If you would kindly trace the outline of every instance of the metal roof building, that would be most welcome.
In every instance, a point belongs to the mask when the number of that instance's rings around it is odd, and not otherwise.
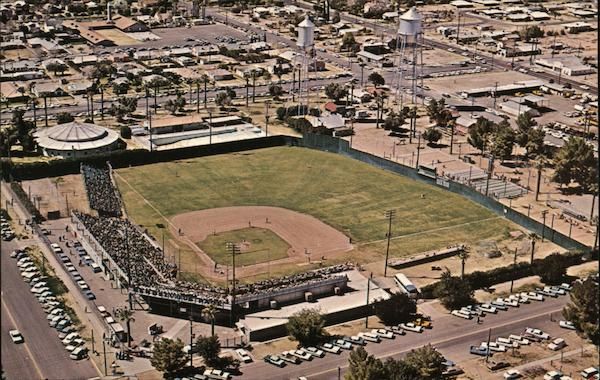
[[[47,156],[59,156],[65,158],[77,158],[89,156],[117,149],[118,148],[119,138],[117,132],[92,124],[75,122],[71,122],[48,128],[43,128],[36,131],[34,135],[37,143],[43,154]]]

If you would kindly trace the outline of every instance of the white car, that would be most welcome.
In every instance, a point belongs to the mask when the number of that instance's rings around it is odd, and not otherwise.
[[[497,313],[497,308],[491,305],[486,303],[487,304],[482,304],[478,306],[479,309],[487,313],[491,313],[493,314]]]
[[[375,329],[371,331],[371,333],[376,334],[383,338],[390,339],[394,339],[394,334],[390,331],[383,329]]]
[[[9,334],[13,343],[18,344],[23,343],[24,341],[24,339],[22,335],[19,330],[14,329],[9,331]]]
[[[371,342],[379,343],[381,339],[380,339],[379,335],[375,335],[371,333],[367,332],[360,332],[358,335],[358,337]]]
[[[407,323],[402,323],[398,326],[405,330],[411,331],[413,332],[422,333],[424,329],[422,326],[418,326],[411,322]]]
[[[544,340],[549,339],[549,334],[546,333],[539,329],[531,328],[529,327],[525,329],[525,333],[536,337]]]
[[[521,345],[528,345],[531,343],[530,340],[519,335],[512,334],[508,336],[508,339]]]
[[[503,377],[508,380],[517,379],[521,377],[521,373],[518,370],[514,369],[510,369],[504,373]]]
[[[240,357],[240,359],[243,363],[247,363],[252,362],[252,359],[247,351],[241,348],[235,350],[236,354]]]
[[[341,352],[341,348],[330,343],[325,343],[319,347],[321,348],[321,349],[327,352],[338,354]]]
[[[472,319],[472,316],[469,314],[463,312],[459,310],[453,310],[450,314],[461,318],[468,319]]]
[[[509,348],[519,348],[519,346],[520,344],[516,341],[511,340],[510,338],[499,337],[496,339],[496,343],[499,345]]]
[[[495,342],[491,342],[490,341],[489,346],[490,351],[501,352],[506,352],[506,347]],[[488,347],[488,343],[486,342],[482,342],[480,346],[481,348],[485,349]]]
[[[299,358],[303,360],[308,361],[312,360],[312,355],[304,350],[299,349],[297,350],[293,350],[286,352],[288,353]]]
[[[570,284],[566,283],[562,283],[559,287],[565,290],[565,291],[569,291],[573,288],[572,287]]]
[[[563,320],[559,321],[559,326],[566,329],[575,330],[575,327],[572,322]]]
[[[558,371],[550,371],[546,373],[543,378],[545,380],[559,380],[561,379],[563,375],[562,372]]]
[[[325,353],[321,350],[315,347],[311,346],[303,349],[310,354],[315,357],[321,358],[325,356]]]
[[[560,338],[555,338],[549,345],[548,343],[548,348],[551,350],[555,351],[559,350],[563,348],[567,345],[564,339]]]
[[[338,339],[331,342],[335,345],[343,349],[348,350],[352,350],[352,344],[342,339]]]
[[[80,338],[80,336],[78,333],[74,332],[67,334],[63,340],[62,341],[63,345],[67,346],[68,345],[74,340]]]
[[[513,307],[519,307],[519,302],[517,300],[513,299],[505,298],[504,300],[504,304]]]
[[[529,292],[525,294],[527,295],[529,299],[537,301],[544,301],[544,299],[543,295],[535,292]]]

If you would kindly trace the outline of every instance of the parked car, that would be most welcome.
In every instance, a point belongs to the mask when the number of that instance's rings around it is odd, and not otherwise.
[[[279,367],[283,367],[286,365],[284,361],[279,357],[275,355],[268,355],[263,358],[263,360],[266,362],[270,364],[272,364]]]
[[[560,371],[548,371],[543,377],[544,380],[560,380],[563,375],[564,374]]]
[[[312,346],[308,347],[303,349],[310,354],[315,357],[321,358],[325,356],[325,355],[324,351]]]
[[[348,350],[352,350],[353,348],[352,344],[342,339],[339,339],[332,341],[332,345],[333,344],[343,349]]]
[[[562,338],[555,338],[549,345],[548,343],[548,348],[554,351],[555,351],[559,350],[563,348],[567,345],[564,339]]]
[[[72,360],[80,360],[86,358],[88,355],[88,351],[86,347],[78,347],[74,349],[69,356]]]
[[[424,318],[416,318],[414,322],[415,325],[420,326],[427,329],[431,329],[433,326],[430,320],[428,320]]]
[[[477,346],[470,346],[470,353],[475,355],[482,356],[492,356],[493,354],[486,348],[481,347]]]
[[[299,359],[299,358],[295,356],[290,354],[286,351],[279,356],[281,360],[294,364],[299,364],[303,361]]]
[[[296,349],[298,350],[293,350],[289,351],[290,354],[295,356],[303,360],[307,361],[311,361],[312,359],[312,355],[305,351],[300,349]]]
[[[508,339],[521,345],[528,345],[531,343],[529,339],[526,338],[519,335],[512,334],[508,336]]]
[[[543,301],[544,299],[543,295],[536,292],[527,292],[526,294],[529,299],[532,300],[539,301]]]
[[[521,377],[521,372],[515,369],[510,369],[504,373],[503,377],[508,380],[517,379]]]
[[[487,342],[482,342],[480,346],[480,347],[485,349],[485,348],[489,347],[490,351],[499,352],[506,352],[506,347],[495,342],[491,342],[490,341],[489,346]]]
[[[252,359],[249,354],[245,349],[240,348],[235,350],[236,354],[240,357],[241,362],[246,363],[252,362]]]
[[[493,361],[489,361],[486,365],[491,371],[496,371],[505,368],[509,367],[511,365],[507,362],[503,361],[498,361],[498,362],[491,360]]]
[[[404,330],[401,327],[397,326],[392,326],[385,329],[387,329],[393,333],[397,335],[404,335],[406,334]]]
[[[378,343],[381,341],[380,337],[371,333],[365,332],[360,332],[358,336],[359,337],[367,341]]]
[[[581,377],[584,379],[591,379],[599,374],[598,368],[594,367],[589,367],[580,372]]]
[[[341,348],[330,343],[325,343],[318,347],[325,351],[330,353],[339,354],[341,353]]]
[[[493,314],[497,313],[497,308],[489,304],[485,303],[478,306],[479,309],[487,313],[491,313]]]
[[[394,339],[395,336],[394,335],[391,331],[388,331],[384,329],[373,329],[371,332],[371,333],[376,334],[383,338],[390,339]]]
[[[366,345],[366,342],[363,338],[359,336],[352,336],[348,337],[343,338],[354,345],[359,345],[363,346]]]
[[[563,320],[559,321],[559,326],[566,329],[575,330],[575,327],[573,323],[569,321],[568,321]]]
[[[468,319],[472,319],[472,317],[470,313],[465,313],[459,310],[453,310],[450,314],[461,318]]]
[[[459,367],[450,367],[443,371],[442,374],[443,377],[446,378],[457,376],[464,373],[464,371]]]
[[[549,339],[549,334],[546,333],[539,329],[527,327],[525,330],[525,333],[534,336],[538,337],[543,340],[545,340]]]
[[[402,323],[398,326],[405,330],[414,332],[421,333],[423,332],[423,327],[421,326],[417,326],[413,323],[409,322],[410,323]]]

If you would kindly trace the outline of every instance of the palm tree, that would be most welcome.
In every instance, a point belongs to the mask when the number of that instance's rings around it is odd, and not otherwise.
[[[255,94],[256,76],[256,71],[254,70],[251,71],[252,81],[252,102],[255,103],[256,99]]]
[[[595,205],[596,199],[598,195],[598,190],[599,188],[598,183],[594,183],[590,185],[590,192],[591,190],[593,196],[592,201],[592,205],[589,219],[591,224],[592,222],[593,224],[594,217]]]
[[[118,319],[125,322],[126,323],[127,331],[127,335],[128,347],[132,346],[131,345],[130,324],[131,322],[135,322],[135,318],[133,318],[133,314],[134,314],[133,310],[126,308],[128,307],[124,307],[116,310],[116,315]]]
[[[245,83],[246,95],[246,107],[250,106],[249,105],[249,81],[250,77],[246,71],[244,74]]]
[[[214,304],[209,304],[209,305],[202,309],[201,316],[202,314],[202,318],[206,320],[211,322],[211,336],[215,336],[215,318],[217,310],[217,309]]]
[[[97,86],[100,92],[101,110],[100,108],[101,115],[101,119],[104,120],[104,93],[105,85],[101,83],[98,80],[97,84],[98,84]]]
[[[538,201],[539,194],[540,190],[541,180],[543,170],[548,161],[546,157],[543,155],[538,155],[535,160],[533,164],[533,165],[537,170],[537,180],[536,184],[535,201]]]
[[[535,245],[538,240],[539,240],[539,236],[535,233],[530,233],[528,236],[531,242],[531,254],[530,263],[533,264],[534,256]]]
[[[461,260],[461,279],[464,279],[465,267],[465,263],[466,261],[469,257],[469,255],[467,247],[465,247],[458,255],[458,256]]]

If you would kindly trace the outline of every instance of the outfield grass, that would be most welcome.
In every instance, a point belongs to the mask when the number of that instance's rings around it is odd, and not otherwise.
[[[236,257],[236,265],[251,265],[284,258],[288,257],[287,251],[291,247],[285,241],[272,231],[267,229],[253,227],[219,233],[215,235],[210,235],[204,240],[196,244],[217,263],[224,265],[232,265],[232,258],[230,252],[227,248],[227,243],[237,243],[241,247],[241,251]]]
[[[387,231],[387,221],[384,215],[385,210],[396,209],[396,216],[392,228],[391,256],[402,256],[445,247],[454,243],[475,244],[482,240],[504,238],[511,227],[509,222],[476,203],[440,188],[415,181],[336,154],[295,147],[276,147],[239,153],[197,158],[166,163],[119,169],[116,178],[130,217],[158,237],[162,232],[155,224],[164,222],[161,215],[168,218],[181,213],[218,207],[263,205],[282,207],[314,216],[352,237],[353,242],[358,244],[360,255],[350,252],[349,257],[361,262],[378,260],[386,249],[382,241]],[[156,210],[149,206],[144,197]]]

